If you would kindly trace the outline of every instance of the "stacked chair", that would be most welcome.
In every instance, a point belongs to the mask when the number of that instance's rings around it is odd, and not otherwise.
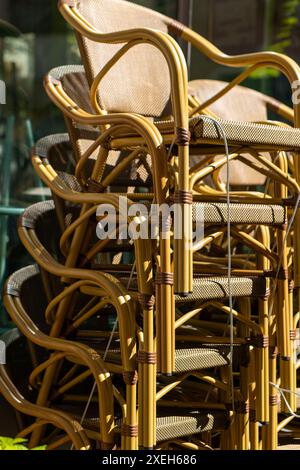
[[[183,25],[160,14],[122,0],[60,0],[59,9],[76,34],[84,66],[62,66],[50,71],[44,81],[46,93],[63,114],[68,133],[44,137],[32,149],[32,163],[39,177],[51,190],[53,200],[35,204],[24,211],[17,228],[22,242],[37,264],[12,275],[5,286],[4,302],[10,316],[28,340],[33,370],[28,381],[35,391],[35,404],[25,403],[21,411],[37,418],[25,432],[32,432],[30,446],[46,441],[51,449],[71,442],[72,448],[135,449],[277,449],[278,432],[293,419],[296,409],[297,368],[296,333],[299,320],[298,211],[299,199],[299,106],[291,109],[262,94],[238,85],[256,68],[270,65],[282,71],[291,82],[300,76],[298,66],[290,58],[274,53],[258,53],[232,57],[224,54],[206,40]],[[188,83],[185,59],[173,35],[186,40],[215,62],[246,69],[229,84],[210,80],[198,80]],[[76,425],[81,442],[60,423],[54,433],[41,413],[45,408]],[[17,409],[11,387],[3,374],[0,386]],[[268,119],[268,108],[294,125]],[[154,236],[122,236],[124,232],[149,234],[155,221]],[[107,227],[107,238],[98,236]]]

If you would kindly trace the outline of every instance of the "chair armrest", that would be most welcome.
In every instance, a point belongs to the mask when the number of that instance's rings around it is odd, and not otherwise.
[[[205,55],[213,61],[219,64],[232,67],[242,67],[255,66],[255,68],[264,67],[271,67],[276,69],[283,73],[288,79],[292,89],[294,83],[300,81],[300,69],[297,63],[286,55],[268,51],[264,52],[258,52],[233,56],[227,55],[202,36],[185,26],[180,32],[180,35],[182,39],[190,43]],[[294,103],[294,109],[295,113],[294,120],[295,127],[300,127],[300,103]],[[290,111],[286,113],[291,117]]]

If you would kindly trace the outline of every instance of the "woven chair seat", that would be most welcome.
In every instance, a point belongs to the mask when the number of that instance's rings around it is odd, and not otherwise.
[[[286,222],[286,210],[284,206],[278,205],[256,204],[232,203],[230,205],[230,220],[232,224],[253,224],[276,225],[284,225]],[[194,202],[192,208],[193,222],[203,222],[211,224],[226,224],[228,219],[227,203],[211,203],[207,202],[203,203]]]
[[[156,436],[157,442],[160,442],[185,436],[187,436],[213,430],[218,431],[226,429],[228,425],[228,413],[224,410],[210,410],[190,411],[182,410],[176,415],[177,410],[172,408],[170,412],[173,416],[158,416],[156,422]],[[98,431],[99,427],[99,418],[86,418],[82,423],[84,428],[87,428]]]
[[[176,349],[175,358],[175,372],[186,372],[194,370],[207,369],[216,367],[227,366],[230,362],[230,347],[226,345],[209,345],[206,347],[201,347],[185,349]]]
[[[185,303],[203,300],[207,300],[227,298],[229,294],[228,278],[224,276],[225,277],[211,277],[194,279],[193,286],[193,292],[184,298],[176,294],[175,301],[178,303]],[[234,297],[260,297],[266,295],[266,282],[264,278],[254,277],[232,277],[230,282],[231,290],[231,295]]]
[[[227,412],[218,410],[201,410],[188,413],[181,412],[181,415],[169,416],[162,416],[157,418],[157,423],[156,434],[157,442],[161,442],[166,440],[195,434],[207,431],[226,429],[228,425],[228,416]],[[172,413],[174,413],[174,409],[172,409]]]
[[[192,342],[192,335],[190,342],[185,342],[185,347],[177,348],[175,354],[175,373],[188,372],[188,371],[208,369],[216,367],[220,367],[228,365],[230,362],[230,346],[222,344],[211,345],[211,344],[196,346]],[[112,345],[105,357],[108,363],[121,364],[121,352]],[[80,338],[80,343],[86,343],[102,355],[107,345],[107,338],[103,338],[103,348],[100,347],[90,336],[86,342],[84,338]],[[238,362],[240,349],[239,345],[234,344],[234,357]],[[207,340],[209,341],[209,336]]]
[[[277,150],[281,149],[286,150],[300,149],[300,133],[298,129],[274,126],[266,124],[262,124],[251,122],[243,122],[218,119],[219,124],[223,129],[229,144],[242,145],[253,145],[260,148],[271,148],[276,147]],[[208,143],[216,144],[223,143],[223,138],[216,124],[210,120],[196,117],[189,120],[189,124],[191,135],[191,145],[195,144]]]

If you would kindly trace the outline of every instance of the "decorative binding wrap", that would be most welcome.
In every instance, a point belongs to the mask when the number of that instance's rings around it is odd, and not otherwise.
[[[126,385],[134,385],[137,383],[138,379],[138,375],[137,371],[124,371],[123,374],[123,379]]]
[[[184,146],[189,144],[191,138],[191,134],[189,130],[181,127],[176,127],[176,144],[180,146]]]
[[[173,273],[161,272],[157,272],[156,279],[156,284],[160,285],[163,284],[169,285],[173,286],[174,282],[174,275]]]
[[[193,195],[192,191],[177,190],[174,195],[174,202],[180,204],[180,203],[187,204],[192,204],[193,202]]]
[[[124,436],[133,437],[137,437],[138,435],[138,425],[134,425],[122,424],[121,429],[121,434]]]
[[[285,269],[281,267],[280,268],[278,272],[278,274],[276,270],[264,270],[264,273],[266,277],[271,278],[275,278],[277,275],[277,279],[282,280],[287,280],[289,276],[288,275],[288,269]]]
[[[143,351],[140,350],[138,353],[137,360],[139,363],[146,364],[156,364],[157,362],[157,355],[155,352],[151,352]]]
[[[265,348],[269,346],[269,337],[264,335],[254,335],[249,338],[248,339],[248,344],[249,344],[257,348]]]
[[[46,82],[48,82],[54,85],[54,86],[58,86],[61,85],[61,82],[55,78],[50,75],[49,74],[46,78]]]
[[[87,192],[90,193],[102,193],[105,189],[102,184],[90,178],[89,178],[87,182]]]
[[[276,359],[278,355],[278,350],[277,346],[271,346],[269,349],[269,358],[272,359]]]
[[[297,330],[295,329],[291,329],[290,332],[290,340],[295,341],[296,339],[297,334]]]
[[[248,401],[236,401],[235,404],[235,409],[236,413],[243,414],[248,414],[250,410],[249,403]]]
[[[173,20],[168,23],[168,28],[169,32],[170,32],[178,36],[181,36],[185,29],[185,26],[181,23],[175,20]]]
[[[265,293],[262,297],[263,300],[267,301],[269,299],[270,295],[270,290],[268,287],[265,291]]]
[[[155,296],[153,295],[148,294],[138,293],[138,300],[143,310],[149,310],[153,308],[155,303]]]
[[[278,404],[278,396],[276,395],[270,395],[269,398],[269,402],[270,406],[277,406]]]

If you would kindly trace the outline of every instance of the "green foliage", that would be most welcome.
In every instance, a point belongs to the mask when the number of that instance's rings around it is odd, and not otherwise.
[[[18,438],[0,437],[0,451],[3,450],[29,450],[27,446],[27,440],[22,438]],[[30,450],[45,450],[47,446],[39,446],[32,449]]]
[[[285,53],[286,49],[290,46],[292,42],[291,40],[294,29],[298,24],[299,20],[297,16],[297,8],[300,2],[300,0],[283,0],[280,10],[280,20],[279,24],[278,31],[275,37],[275,42],[267,46],[267,50],[279,53]],[[276,77],[280,75],[280,72],[276,70],[268,68],[262,68],[254,71],[251,75],[252,78],[257,78]]]

